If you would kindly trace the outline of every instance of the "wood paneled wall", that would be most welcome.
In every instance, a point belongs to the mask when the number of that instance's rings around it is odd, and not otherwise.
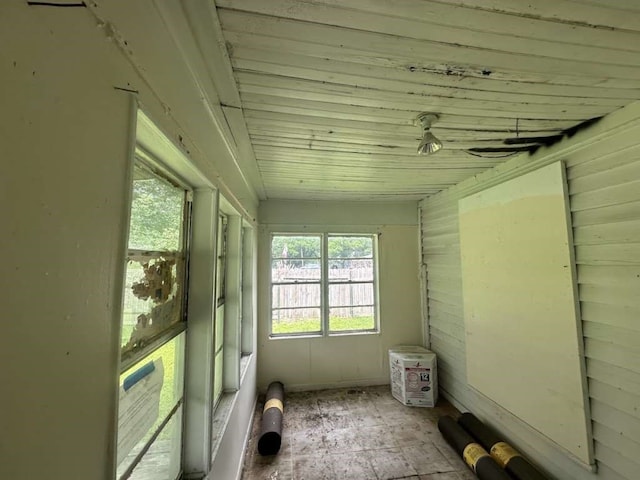
[[[439,355],[440,381],[443,394],[459,406],[472,411],[498,428],[536,463],[555,477],[563,479],[585,479],[628,480],[635,479],[640,468],[640,291],[640,142],[640,105],[632,104],[557,145],[531,156],[524,155],[421,202],[423,262],[427,268],[428,325],[431,348]],[[466,380],[464,327],[458,222],[458,199],[557,160],[563,160],[567,167],[588,380],[597,467],[597,473],[589,473],[557,449],[546,439],[505,410],[480,396],[468,387]]]

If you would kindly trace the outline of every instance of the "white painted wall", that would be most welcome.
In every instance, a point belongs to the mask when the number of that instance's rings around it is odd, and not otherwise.
[[[608,116],[589,128],[531,156],[523,155],[421,202],[422,216],[422,257],[428,272],[429,331],[432,349],[439,354],[439,379],[442,393],[459,407],[472,411],[499,430],[508,440],[554,478],[566,480],[631,480],[637,478],[640,467],[640,323],[640,186],[640,103],[635,103]],[[570,458],[546,438],[506,410],[470,388],[467,382],[458,211],[459,199],[559,160],[566,163],[582,326],[587,376],[597,473],[591,473]],[[495,301],[509,302],[503,297]],[[544,382],[543,374],[538,381]]]
[[[103,16],[99,22],[88,8],[28,7],[24,1],[13,0],[0,3],[0,142],[2,170],[0,177],[0,208],[3,258],[0,284],[3,292],[0,381],[0,478],[110,480],[113,474],[115,412],[117,395],[121,288],[128,209],[131,95],[113,87],[134,89],[146,110],[176,144],[182,137],[182,147],[206,177],[255,218],[257,210],[255,195],[242,181],[229,154],[180,51],[173,45],[155,9],[146,2],[109,2],[109,13],[91,4]],[[233,427],[251,420],[250,402],[243,402]],[[250,369],[246,381],[248,396],[254,395],[255,379]],[[133,26],[141,32],[133,39],[126,36]]]
[[[258,384],[262,390],[272,381],[280,379],[288,390],[389,383],[388,348],[398,344],[420,344],[422,340],[419,287],[419,243],[417,219],[417,206],[415,202],[384,203],[309,202],[277,201],[273,200],[260,203],[259,271]],[[311,338],[269,339],[270,306],[269,301],[269,232],[300,231],[320,231],[342,232],[379,231],[379,270],[380,334],[372,334]]]

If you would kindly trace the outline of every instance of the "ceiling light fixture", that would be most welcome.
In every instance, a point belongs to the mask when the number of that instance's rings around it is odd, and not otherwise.
[[[440,150],[443,146],[441,141],[431,133],[430,129],[433,123],[438,120],[438,115],[433,113],[426,113],[426,112],[418,115],[415,122],[420,122],[420,125],[423,131],[422,139],[416,152],[421,155],[427,155],[435,153]]]

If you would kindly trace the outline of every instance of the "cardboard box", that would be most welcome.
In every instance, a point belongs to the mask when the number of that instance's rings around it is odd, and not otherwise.
[[[393,396],[403,404],[409,406],[434,407],[437,401],[438,394],[437,377],[437,363],[436,354],[420,346],[399,346],[389,349],[389,355],[391,382],[391,391]]]

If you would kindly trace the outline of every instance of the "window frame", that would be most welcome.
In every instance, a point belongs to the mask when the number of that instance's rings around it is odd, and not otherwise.
[[[215,411],[225,391],[225,367],[227,367],[225,359],[225,350],[228,348],[225,330],[229,327],[226,324],[228,321],[226,309],[227,257],[228,229],[228,215],[219,208],[216,220],[217,224],[216,229],[216,261],[215,270],[216,274],[215,283],[215,289],[214,340],[213,359],[214,371],[213,394],[213,410]]]
[[[211,472],[213,459],[219,454],[224,432],[233,413],[232,408],[238,398],[238,388],[251,387],[245,382],[253,377],[245,374],[256,361],[255,349],[257,344],[256,325],[258,293],[257,283],[258,271],[258,224],[253,213],[236,198],[226,199],[220,190],[220,185],[198,168],[181,145],[175,143],[142,108],[132,97],[131,106],[132,122],[131,127],[128,176],[131,181],[134,156],[140,155],[151,163],[165,175],[183,185],[188,185],[191,189],[189,252],[186,266],[187,326],[185,331],[184,384],[183,402],[177,414],[182,420],[182,471],[187,472],[201,472],[205,476]],[[214,368],[212,335],[217,304],[216,285],[217,215],[224,212],[230,218],[237,218],[252,233],[242,267],[247,274],[247,283],[243,290],[246,314],[242,315],[242,356],[240,348],[240,330],[225,328],[225,333],[231,333],[227,351],[237,357],[224,362],[223,378],[238,379],[233,387],[226,387],[218,404],[214,409],[213,396]],[[233,289],[225,299],[225,317],[233,318],[227,314],[234,301]],[[114,381],[114,404],[117,423],[119,381]],[[229,249],[227,271],[231,275],[234,253]],[[117,433],[111,439],[113,455],[117,450]],[[122,258],[126,258],[127,246],[123,237]],[[227,280],[227,289],[235,285],[231,276]],[[170,340],[158,339],[158,347]],[[235,376],[228,373],[236,369],[239,373]],[[230,324],[240,323],[240,316]]]
[[[187,329],[188,305],[189,266],[191,240],[193,190],[188,184],[167,169],[160,167],[161,162],[140,148],[136,148],[134,156],[134,163],[167,184],[184,191],[182,219],[182,228],[180,234],[180,247],[184,256],[182,279],[182,295],[180,309],[180,320],[148,339],[141,345],[126,351],[120,353],[120,373],[125,371],[179,335]],[[127,256],[137,249],[130,249],[127,244]],[[129,211],[129,223],[131,220],[131,211]],[[164,253],[158,251],[152,253]]]
[[[163,347],[174,340],[179,351],[176,354],[178,360],[174,366],[177,383],[172,386],[180,389],[181,395],[159,424],[147,431],[152,434],[145,442],[142,448],[116,478],[121,479],[129,478],[146,457],[149,449],[153,447],[159,435],[168,430],[170,422],[179,421],[180,446],[184,440],[184,430],[185,372],[186,340],[188,325],[189,266],[191,242],[193,187],[163,166],[163,162],[136,145],[133,157],[133,168],[140,168],[147,171],[157,179],[175,188],[183,191],[183,201],[180,237],[179,253],[184,255],[182,272],[176,271],[181,277],[179,320],[167,328],[148,338],[140,345],[125,351],[120,350],[118,383],[119,387],[122,376],[132,368],[148,360]],[[130,237],[128,233],[126,250],[128,263],[131,252],[154,253],[166,253],[163,251],[140,251],[129,247]],[[178,479],[182,474],[183,468],[182,447],[179,451]],[[121,313],[120,327],[121,331],[124,324],[124,308]],[[132,213],[130,204],[128,220],[130,226]],[[122,289],[128,288],[123,277]],[[133,191],[135,179],[131,178],[131,188]],[[118,412],[120,409],[120,400],[118,400]]]
[[[323,315],[323,329],[331,336],[356,334],[363,333],[379,333],[378,285],[379,281],[378,274],[377,244],[378,236],[374,234],[350,233],[336,233],[328,232],[324,238],[323,252],[324,260],[322,265],[326,272],[326,281],[323,290],[324,298],[323,298],[326,309],[326,315]],[[339,257],[329,258],[329,239],[332,237],[351,237],[371,237],[372,243],[372,281],[348,282],[332,282],[329,273],[329,262]],[[372,284],[373,304],[369,306],[373,309],[374,325],[372,329],[330,330],[331,308],[344,308],[363,307],[354,305],[344,306],[330,306],[329,290],[331,285],[348,284]]]
[[[379,298],[379,260],[378,256],[379,250],[378,244],[379,232],[362,229],[357,229],[353,231],[336,231],[332,230],[316,231],[309,231],[305,230],[300,231],[296,230],[283,231],[279,230],[269,232],[268,242],[269,274],[268,280],[269,310],[268,316],[269,320],[269,339],[316,338],[333,337],[355,335],[363,335],[380,334],[381,328]],[[273,256],[272,246],[274,238],[285,236],[308,237],[320,237],[320,281],[304,282],[310,284],[320,284],[320,330],[308,332],[297,332],[273,333],[273,317],[274,305],[273,290],[274,285],[287,284],[279,282],[273,283],[272,270],[273,260],[280,258]],[[372,241],[373,278],[371,282],[357,282],[361,283],[371,283],[373,288],[373,308],[374,325],[372,329],[330,330],[330,317],[329,288],[332,283],[329,278],[329,256],[328,251],[329,237],[342,237],[370,237]]]

